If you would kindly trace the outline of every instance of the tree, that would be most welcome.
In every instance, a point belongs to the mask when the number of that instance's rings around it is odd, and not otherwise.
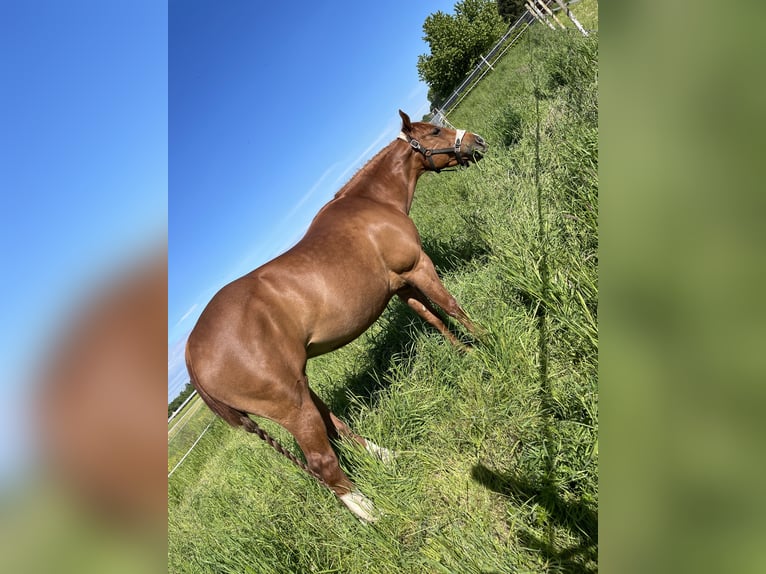
[[[506,29],[506,25],[498,12],[497,3],[493,0],[463,0],[454,5],[455,15],[450,15],[439,11],[428,16],[423,24],[424,40],[429,44],[430,54],[419,55],[417,66],[419,77],[429,85],[429,98],[432,103],[445,100],[461,82],[484,53],[496,42]]]
[[[508,25],[516,21],[526,9],[525,4],[525,0],[497,0],[497,8],[499,14]]]
[[[172,414],[186,399],[190,395],[194,392],[194,388],[191,382],[188,382],[185,387],[183,391],[174,399],[169,403],[168,408],[168,416],[169,418]]]

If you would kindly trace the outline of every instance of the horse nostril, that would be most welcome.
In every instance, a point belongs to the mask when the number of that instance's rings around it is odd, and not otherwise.
[[[474,134],[474,139],[477,144],[481,146],[486,146],[486,142],[484,141],[482,137],[477,134]]]

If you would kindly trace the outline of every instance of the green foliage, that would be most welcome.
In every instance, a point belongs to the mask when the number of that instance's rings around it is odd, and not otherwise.
[[[417,66],[419,77],[429,85],[429,99],[433,102],[446,99],[476,64],[484,53],[502,36],[506,26],[497,11],[496,3],[491,0],[462,0],[455,5],[455,15],[450,15],[439,11],[428,16],[423,25],[424,39],[429,45],[431,54],[419,56]]]
[[[525,0],[497,0],[497,9],[499,14],[507,24],[511,24],[519,18],[526,9],[525,4]]]
[[[194,390],[192,383],[188,382],[182,392],[168,404],[168,417],[189,397]]]
[[[488,334],[470,352],[461,354],[396,300],[369,331],[345,348],[310,361],[306,371],[317,393],[360,434],[400,453],[394,465],[386,466],[345,443],[337,445],[343,468],[385,515],[374,526],[363,526],[325,490],[256,438],[217,421],[169,481],[169,572],[342,572],[346,573],[435,572],[597,572],[598,528],[598,170],[597,38],[534,26],[449,118],[453,124],[481,133],[492,147],[482,162],[456,173],[426,174],[419,183],[411,215],[447,287]],[[294,440],[274,423],[258,421],[287,448],[299,452]],[[550,84],[552,60],[567,68],[566,83]]]

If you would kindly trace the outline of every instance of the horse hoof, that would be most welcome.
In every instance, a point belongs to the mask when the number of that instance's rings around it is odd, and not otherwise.
[[[380,460],[385,464],[388,465],[392,463],[396,456],[396,453],[385,448],[377,445],[371,441],[367,439],[365,439],[366,444],[365,447],[368,452]]]
[[[339,495],[339,498],[348,509],[364,524],[373,523],[378,519],[378,513],[371,501],[360,492],[356,491],[347,493],[343,495]]]

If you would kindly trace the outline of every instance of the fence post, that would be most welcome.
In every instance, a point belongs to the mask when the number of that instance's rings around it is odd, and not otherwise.
[[[547,25],[550,29],[555,30],[555,28],[544,16],[531,2],[530,0],[526,0],[526,5],[527,9],[535,16],[537,20]]]
[[[573,13],[570,11],[569,7],[562,2],[562,0],[555,0],[560,7],[566,14],[573,23],[578,30],[585,36],[589,35],[587,31],[586,31],[575,17]]]
[[[540,6],[563,30],[565,27],[558,19],[555,15],[549,8],[544,0],[536,0],[536,4]]]

